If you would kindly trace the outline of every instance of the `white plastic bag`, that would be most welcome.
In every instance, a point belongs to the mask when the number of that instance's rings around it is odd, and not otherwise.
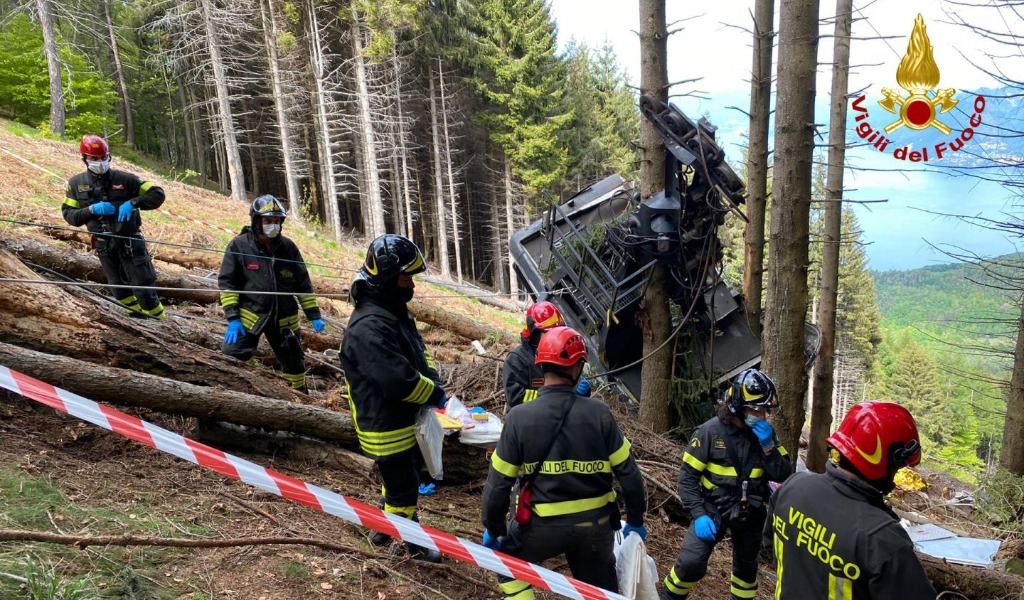
[[[658,577],[656,563],[646,552],[645,544],[639,535],[632,533],[623,539],[620,531],[616,533],[616,538],[614,551],[616,560],[616,573],[621,594],[633,600],[659,600],[656,586]]]
[[[416,440],[425,462],[428,471],[431,477],[436,480],[443,480],[443,469],[442,454],[444,435],[444,430],[435,416],[433,407],[423,407],[418,415],[414,428]]]
[[[456,395],[448,398],[445,407],[445,415],[464,424],[473,422],[469,411]]]
[[[491,413],[487,413],[488,421],[473,421],[473,427],[464,427],[460,434],[460,442],[468,445],[485,448],[495,448],[500,437],[503,425],[499,417]]]

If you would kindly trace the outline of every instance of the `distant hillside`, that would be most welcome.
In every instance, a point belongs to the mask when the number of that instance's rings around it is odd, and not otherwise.
[[[973,345],[988,348],[1012,348],[1016,333],[1014,329],[1019,312],[1015,293],[1001,288],[1005,286],[978,264],[956,263],[902,271],[873,272],[877,290],[878,302],[883,318],[883,327],[889,331],[911,329],[910,335],[919,342],[931,348],[948,347],[944,342],[960,345]],[[993,267],[1001,272],[1009,272],[1014,264],[1024,268],[1024,254],[1002,256],[994,262],[1004,266]],[[990,361],[985,361],[989,367],[998,368]]]

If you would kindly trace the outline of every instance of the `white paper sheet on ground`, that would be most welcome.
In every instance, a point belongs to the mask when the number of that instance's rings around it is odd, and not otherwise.
[[[998,540],[993,540],[958,536],[934,524],[922,524],[905,528],[913,541],[917,550],[930,556],[947,560],[953,563],[991,568],[996,554],[1002,543]]]

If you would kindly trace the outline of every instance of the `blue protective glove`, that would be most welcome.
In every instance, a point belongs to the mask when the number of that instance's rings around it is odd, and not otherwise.
[[[502,544],[500,539],[492,536],[488,530],[485,530],[482,540],[482,545],[493,550],[501,550]]]
[[[418,493],[423,496],[430,496],[435,495],[436,491],[435,483],[431,483],[427,484],[419,484]]]
[[[705,541],[711,542],[715,541],[717,533],[717,529],[712,519],[706,515],[702,515],[695,520],[692,524],[693,529],[698,538]]]
[[[111,216],[116,214],[117,210],[111,202],[100,202],[92,205],[90,207],[91,212],[95,215],[104,216]]]
[[[440,399],[437,404],[437,408],[442,409],[442,411],[445,407],[447,402],[447,398],[446,394],[442,391],[442,394]]]
[[[774,445],[774,431],[771,425],[765,420],[760,420],[753,425],[752,429],[762,447],[765,448],[770,447]]]
[[[321,319],[315,319],[311,321],[311,325],[315,333],[321,333],[326,327],[326,323]]]
[[[246,334],[245,329],[240,319],[234,319],[229,321],[227,330],[226,331],[224,339],[225,343],[229,345],[235,344],[238,340]]]
[[[576,388],[576,394],[580,396],[590,397],[591,392],[591,386],[589,382],[585,377],[581,376],[580,380]]]
[[[125,222],[130,220],[135,207],[129,202],[125,202],[121,204],[118,210],[118,222]]]
[[[635,533],[640,536],[641,540],[646,540],[648,533],[646,527],[642,525],[640,526],[634,526],[628,523],[623,527],[622,532],[623,538],[627,537],[631,533]]]

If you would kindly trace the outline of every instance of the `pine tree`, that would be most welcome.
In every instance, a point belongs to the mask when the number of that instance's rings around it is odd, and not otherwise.
[[[566,171],[567,154],[557,135],[571,122],[572,113],[560,112],[564,70],[555,55],[556,47],[555,28],[546,3],[541,0],[475,0],[479,15],[475,24],[479,31],[479,55],[476,59],[476,73],[471,83],[484,101],[484,112],[479,114],[479,120],[490,130],[490,139],[501,147],[514,175],[524,180],[528,193],[534,195],[562,179]]]

